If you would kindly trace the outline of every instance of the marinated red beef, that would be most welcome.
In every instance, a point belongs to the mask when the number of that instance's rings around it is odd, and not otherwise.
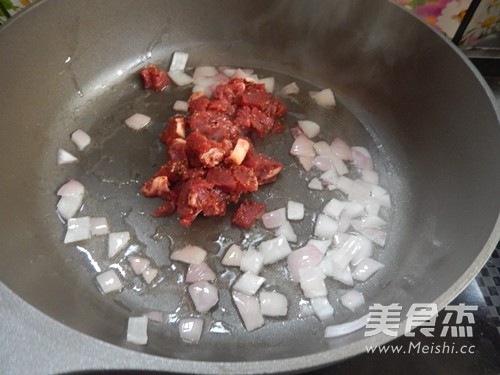
[[[143,80],[144,88],[146,89],[150,89],[155,92],[161,91],[170,85],[171,81],[166,72],[160,69],[156,65],[151,65],[141,71],[140,74]]]
[[[227,204],[239,202],[242,194],[253,192],[261,185],[275,181],[283,166],[281,163],[255,151],[250,137],[255,136],[262,138],[270,134],[282,132],[284,128],[282,119],[286,113],[286,107],[276,98],[265,91],[264,85],[237,78],[215,88],[213,98],[209,99],[199,92],[193,93],[188,103],[189,116],[176,115],[169,119],[159,138],[167,145],[168,160],[157,172],[153,178],[145,182],[141,190],[146,197],[161,197],[165,202],[154,212],[152,216],[165,216],[177,211],[182,225],[190,225],[200,213],[205,216],[222,216],[226,214]],[[265,205],[245,199],[239,206],[230,221],[235,224],[248,229],[265,211]]]

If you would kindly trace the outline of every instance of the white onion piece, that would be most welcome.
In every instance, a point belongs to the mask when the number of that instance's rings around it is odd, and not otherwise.
[[[145,280],[147,284],[151,284],[151,283],[158,274],[158,269],[149,266],[142,272],[142,276],[144,280]]]
[[[325,338],[333,338],[349,334],[358,330],[366,326],[368,319],[368,314],[356,320],[336,325],[332,325],[325,328]]]
[[[177,86],[185,86],[190,84],[193,82],[193,78],[187,74],[183,71],[179,70],[174,70],[176,71],[169,71],[168,74],[169,76],[172,80]]]
[[[307,185],[309,189],[314,190],[323,190],[323,185],[321,181],[317,178],[316,177],[312,179],[311,180]]]
[[[185,282],[190,283],[201,281],[213,281],[216,279],[216,275],[214,271],[204,262],[198,264],[190,264],[185,278]]]
[[[349,266],[342,268],[337,267],[332,261],[332,256],[335,252],[331,250],[329,253],[328,251],[320,264],[321,269],[322,269],[326,276],[329,276],[342,283],[349,286],[353,286],[354,283]]]
[[[384,230],[377,228],[364,228],[358,221],[352,220],[351,224],[355,230],[379,246],[384,247],[387,238],[387,234]]]
[[[350,190],[348,194],[348,199],[352,201],[360,202],[364,202],[369,198],[370,198],[371,189],[371,185],[368,183],[360,179],[355,179],[357,180],[354,180]]]
[[[353,180],[349,178],[341,175],[336,185],[339,190],[348,195],[350,192],[352,188],[354,182]]]
[[[139,130],[143,128],[149,124],[151,120],[152,119],[148,116],[143,114],[137,113],[136,113],[125,120],[125,124],[130,128],[134,130]]]
[[[320,141],[313,144],[314,151],[315,151],[317,155],[328,155],[332,153],[330,146],[327,142],[323,141]]]
[[[282,235],[277,237],[266,241],[261,242],[258,247],[260,253],[263,257],[263,264],[266,265],[274,263],[278,261],[287,257],[292,251],[286,238]]]
[[[344,209],[346,213],[347,214],[351,217],[358,217],[364,214],[364,208],[362,204],[357,202],[351,202],[347,201],[346,200]]]
[[[163,323],[164,321],[164,313],[160,311],[151,311],[145,314],[145,315],[148,319],[149,320],[158,323]]]
[[[313,239],[309,239],[309,240],[306,245],[311,245],[315,247],[323,254],[325,254],[328,249],[331,245],[332,244],[332,240],[330,239],[325,240]]]
[[[330,147],[332,151],[335,155],[343,160],[348,160],[346,161],[352,160],[352,152],[350,147],[346,142],[339,138],[335,138],[330,145]]]
[[[242,293],[237,292],[233,292],[232,296],[236,306],[243,321],[245,327],[248,332],[252,331],[264,325],[264,319],[260,307],[259,301],[257,297],[253,296],[249,296]]]
[[[362,306],[365,302],[365,301],[364,297],[362,293],[353,289],[340,297],[340,301],[342,304],[344,306],[350,310],[354,312],[358,307]]]
[[[349,228],[351,224],[351,217],[348,213],[347,211],[343,211],[340,216],[338,220],[338,225],[337,232],[342,233],[346,232]]]
[[[201,313],[207,312],[218,303],[218,291],[216,287],[212,284],[206,281],[200,281],[190,285],[188,288],[189,293],[197,311]]]
[[[206,77],[201,76],[197,77],[193,77],[193,84],[197,86],[201,86],[205,87],[210,88],[213,82],[213,77]]]
[[[106,217],[93,217],[91,218],[90,219],[91,231],[91,235],[94,236],[98,236],[105,235],[109,233],[109,228]]]
[[[172,71],[183,71],[186,67],[189,56],[189,54],[184,52],[179,51],[175,51],[172,56],[172,60],[169,69],[170,73]]]
[[[377,185],[379,181],[378,173],[372,170],[362,170],[361,175],[361,179],[366,182],[373,185]]]
[[[300,163],[304,169],[306,171],[310,171],[313,165],[313,163],[314,157],[308,156],[299,156],[298,158]]]
[[[339,200],[335,198],[332,198],[324,207],[322,212],[331,217],[334,218],[338,219],[340,216],[345,207],[345,202]]]
[[[379,217],[374,215],[369,215],[357,220],[363,228],[381,228],[388,224],[387,223],[387,222]]]
[[[192,93],[200,92],[205,96],[209,99],[212,95],[212,90],[211,90],[206,86],[199,85],[195,85],[194,87],[193,85]]]
[[[273,93],[275,84],[275,80],[274,77],[265,77],[267,78],[262,78],[258,80],[258,83],[264,84],[266,92],[271,93]]]
[[[130,256],[127,258],[130,264],[132,269],[136,275],[140,275],[148,268],[150,264],[150,260],[146,258],[137,256]]]
[[[57,154],[57,164],[60,165],[69,164],[74,163],[78,161],[78,158],[73,155],[67,151],[63,149],[58,149]]]
[[[100,274],[95,278],[100,287],[103,293],[105,294],[116,291],[119,291],[124,287],[115,271],[111,269]]]
[[[303,203],[292,201],[288,201],[287,204],[287,219],[290,220],[301,220],[303,219],[305,214],[304,205]]]
[[[301,129],[307,138],[312,138],[316,136],[320,133],[320,126],[315,122],[308,120],[299,120],[298,123],[299,128]]]
[[[376,271],[385,266],[372,258],[364,258],[359,262],[355,268],[352,273],[352,277],[356,280],[365,281],[373,275]]]
[[[243,256],[243,253],[240,246],[236,244],[232,244],[228,249],[225,254],[221,262],[223,265],[228,266],[233,266],[240,267],[240,263]]]
[[[61,217],[67,220],[75,216],[79,211],[82,205],[83,201],[83,195],[77,195],[71,196],[61,196],[56,206],[57,211]]]
[[[254,79],[252,77],[251,79],[253,71],[251,70],[237,68],[231,76],[230,78],[242,78],[247,79],[250,81],[254,81]]]
[[[241,275],[233,285],[233,290],[243,293],[247,295],[254,295],[266,280],[264,277],[258,276],[250,272],[246,272]]]
[[[71,134],[71,139],[73,143],[77,146],[78,150],[82,150],[90,144],[91,140],[90,136],[87,133],[80,129],[77,129],[76,131]]]
[[[366,170],[373,170],[373,161],[371,156],[369,152],[366,148],[359,146],[353,146],[351,148],[353,160],[355,165],[361,169]]]
[[[193,73],[193,78],[204,77],[213,77],[218,74],[219,74],[218,70],[213,66],[200,66],[196,67]]]
[[[56,194],[59,196],[72,196],[83,195],[85,191],[84,185],[79,182],[79,181],[72,179],[70,179],[70,180],[61,186],[58,190]]]
[[[220,66],[219,71],[225,75],[229,78],[233,76],[235,74],[236,70],[236,68],[228,67],[221,67]]]
[[[348,266],[348,265],[355,256],[361,247],[365,246],[366,239],[360,236],[351,235],[340,248],[333,250],[330,255],[332,262],[337,268],[342,269]]]
[[[286,297],[282,294],[275,292],[264,292],[264,291],[259,294],[259,299],[261,312],[263,316],[269,316],[273,317],[286,316],[288,308],[288,303]]]
[[[197,246],[191,245],[187,245],[181,249],[174,252],[170,256],[172,260],[178,261],[190,264],[200,264],[205,260],[207,253],[205,250]]]
[[[336,169],[332,168],[328,170],[321,174],[320,179],[324,183],[328,185],[336,185],[338,182],[340,177],[337,172]]]
[[[312,99],[319,105],[323,107],[330,107],[335,106],[336,103],[334,95],[331,89],[328,88],[318,92],[314,91],[310,91],[309,94]]]
[[[299,249],[292,251],[292,253],[288,255],[287,260],[287,265],[290,272],[291,280],[295,282],[299,282],[300,278],[299,270],[302,268],[307,268],[314,267],[319,265],[323,256],[323,254],[318,248],[313,245],[307,245]]]
[[[131,237],[129,231],[125,231],[121,232],[115,232],[109,233],[108,238],[108,259],[113,257],[126,247]]]
[[[299,86],[295,83],[297,82],[291,82],[283,87],[280,91],[280,94],[287,95],[294,94],[298,94],[300,91]]]
[[[319,214],[316,219],[314,230],[314,235],[320,238],[327,239],[332,238],[337,231],[338,227],[338,222],[332,218],[324,214]]]
[[[303,134],[300,134],[300,135],[296,137],[294,142],[290,150],[290,154],[296,156],[301,156],[314,157],[315,155],[314,147],[314,143]]]
[[[314,266],[316,267],[299,268],[299,278],[300,286],[302,290],[305,297],[310,298],[326,296],[327,294],[327,289],[324,280],[326,276],[325,275],[322,270],[319,266]]]
[[[322,321],[326,320],[332,317],[333,317],[334,310],[333,307],[325,296],[321,296],[323,297],[319,297],[311,298],[311,305],[316,316]]]
[[[301,300],[299,303],[299,317],[303,318],[305,317],[309,317],[314,315],[314,311],[309,301],[305,300]]]
[[[348,168],[342,159],[334,155],[331,155],[331,159],[333,164],[333,166],[338,173],[340,175],[344,175],[348,173],[349,172]]]
[[[182,112],[187,112],[189,107],[189,106],[188,102],[180,100],[176,100],[174,103],[173,108],[175,111]]]
[[[146,345],[148,340],[147,329],[148,324],[148,320],[147,316],[142,316],[140,317],[129,317],[128,321],[127,336],[127,341],[134,344],[141,345]]]
[[[297,235],[294,230],[290,222],[287,220],[285,223],[275,230],[275,235],[278,236],[282,236],[289,242],[295,243],[298,239]]]
[[[208,84],[208,89],[209,89],[213,92],[215,91],[216,87],[220,85],[220,84],[224,84],[228,82],[229,80],[229,78],[223,74],[221,73],[220,73],[216,75],[212,77],[211,76],[211,81],[209,85]]]
[[[334,168],[334,164],[332,159],[332,155],[322,155],[315,157],[311,163],[321,171],[324,172]]]
[[[379,202],[381,206],[386,208],[389,209],[391,208],[392,204],[391,205],[391,200],[389,194],[386,194],[382,195],[375,197]]]
[[[258,275],[262,269],[264,265],[264,256],[258,251],[254,247],[249,247],[249,249],[243,253],[240,263],[240,270],[244,272],[251,272]]]
[[[368,215],[373,215],[378,216],[380,209],[381,206],[379,200],[373,197],[369,197],[364,203],[365,210]]]
[[[70,218],[67,223],[67,229],[64,241],[65,244],[76,242],[88,239],[91,237],[90,224],[90,217],[80,217],[78,218]]]
[[[364,259],[372,256],[373,252],[373,244],[370,240],[365,237],[361,236],[358,236],[360,240],[360,246],[353,258],[351,259],[350,264],[354,266],[356,266],[360,261]]]
[[[271,229],[279,227],[284,224],[287,220],[286,215],[286,209],[284,208],[280,208],[266,213],[262,216],[262,221],[264,226],[268,229]]]
[[[379,197],[383,195],[388,194],[386,190],[380,186],[378,185],[373,185],[371,191],[371,196],[374,197]]]
[[[197,344],[200,340],[203,328],[203,323],[204,325],[203,319],[199,318],[187,318],[179,320],[179,332],[181,340],[185,342],[193,344]]]
[[[333,237],[333,241],[336,247],[340,248],[351,236],[350,234],[344,233],[338,233]]]

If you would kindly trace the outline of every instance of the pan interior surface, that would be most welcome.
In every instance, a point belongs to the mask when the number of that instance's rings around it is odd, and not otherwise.
[[[362,331],[334,340],[323,340],[324,324],[313,318],[299,318],[300,289],[283,281],[283,265],[272,266],[264,276],[278,289],[283,287],[290,296],[290,320],[270,320],[265,327],[247,334],[230,300],[229,287],[237,274],[221,268],[219,257],[233,241],[248,246],[270,235],[256,228],[247,233],[231,227],[228,218],[202,218],[188,228],[178,226],[175,217],[155,219],[150,216],[159,201],[143,198],[138,189],[166,159],[157,135],[172,112],[171,103],[188,95],[187,89],[175,88],[156,94],[143,91],[137,72],[152,62],[166,68],[174,50],[189,52],[189,66],[226,65],[253,68],[262,76],[274,76],[278,88],[295,80],[302,89],[298,102],[288,99],[287,129],[303,118],[323,124],[325,141],[339,136],[350,144],[365,146],[372,154],[383,185],[390,191],[394,207],[389,213],[390,235],[385,249],[374,254],[385,266],[373,279],[356,287],[365,295],[366,305],[400,303],[406,312],[413,302],[439,302],[439,307],[450,301],[472,278],[485,260],[499,210],[500,175],[494,173],[500,161],[497,144],[500,137],[497,114],[484,87],[461,56],[446,41],[403,10],[385,1],[337,1],[328,2],[268,1],[240,2],[110,1],[40,2],[0,31],[0,44],[13,53],[0,55],[0,81],[7,92],[0,96],[2,197],[2,244],[1,281],[34,307],[77,331],[125,348],[168,358],[214,362],[248,362],[295,358],[324,352],[323,364],[362,352],[367,341]],[[197,346],[180,342],[176,322],[194,311],[180,281],[185,270],[170,261],[169,252],[188,244],[200,245],[211,254],[210,265],[219,272],[220,302],[215,312],[205,319],[205,335]],[[105,237],[74,245],[63,245],[64,227],[55,213],[56,189],[70,177],[82,181],[88,192],[81,215],[106,216],[113,231],[131,230],[133,240],[120,259],[107,260]],[[255,194],[256,200],[268,203],[268,209],[283,207],[290,199],[304,202],[310,210],[298,237],[311,230],[315,212],[325,203],[323,196],[307,190],[307,178],[287,152],[293,139],[288,132],[256,143],[258,148],[286,165],[278,181]],[[156,285],[149,286],[129,280],[121,294],[101,295],[94,276],[110,267],[120,271],[128,254],[142,254],[151,258],[162,274]],[[165,311],[166,324],[150,324],[148,346],[138,347],[125,342],[127,318],[153,311]],[[94,139],[91,147],[78,154],[80,162],[68,167],[56,166],[57,148],[73,149],[68,135],[80,127]],[[334,110],[323,110],[307,102],[307,91],[332,87],[339,103]],[[333,323],[343,323],[368,312],[350,313],[339,305],[338,298],[349,289],[332,282],[330,298],[337,306]],[[143,132],[133,133],[122,121],[137,111],[152,116],[152,124]],[[26,39],[21,32],[36,24],[39,30]],[[14,48],[24,42],[25,49]]]

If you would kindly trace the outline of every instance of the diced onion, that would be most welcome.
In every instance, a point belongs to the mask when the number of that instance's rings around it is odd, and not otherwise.
[[[150,264],[150,260],[146,258],[137,256],[130,256],[127,258],[133,270],[136,275],[140,275],[148,268]]]
[[[109,228],[106,217],[91,217],[90,220],[91,230],[91,234],[92,236],[96,236],[105,235],[109,233]]]
[[[257,297],[253,296],[249,296],[242,293],[237,292],[233,292],[232,296],[236,306],[243,321],[245,327],[248,332],[252,331],[264,325],[264,319],[261,310],[259,301]]]
[[[303,203],[292,201],[288,201],[287,204],[287,216],[288,220],[302,220],[304,217],[305,212]]]
[[[301,135],[297,136],[290,150],[290,154],[296,156],[301,156],[314,157],[315,155],[314,147],[314,143],[303,134],[299,134]]]
[[[226,252],[221,262],[223,265],[228,266],[233,266],[240,267],[240,263],[243,255],[243,253],[240,246],[236,244],[232,244]]]
[[[341,214],[345,207],[345,202],[343,202],[335,198],[333,198],[324,206],[323,211],[323,213],[333,218],[339,218]]]
[[[146,345],[148,340],[147,329],[148,323],[148,319],[145,315],[140,317],[130,317],[128,320],[127,337],[127,341],[139,345]]]
[[[335,168],[332,168],[328,170],[321,174],[320,179],[324,183],[328,185],[336,185],[338,182],[340,177],[339,176]]]
[[[336,325],[328,326],[325,330],[325,338],[333,338],[349,334],[358,330],[366,326],[368,319],[368,314],[356,320]]]
[[[361,169],[366,170],[373,170],[373,161],[371,156],[369,152],[366,148],[359,146],[353,146],[355,147],[351,147],[351,148],[354,164]]]
[[[71,134],[71,139],[72,141],[77,147],[80,151],[82,150],[90,144],[91,140],[90,136],[87,133],[80,129],[77,129],[76,131]]]
[[[58,202],[56,208],[61,217],[67,220],[75,216],[79,211],[82,205],[83,201],[83,195],[68,195],[66,196],[62,196]]]
[[[280,91],[280,94],[287,95],[294,94],[298,94],[300,90],[298,84],[297,86],[296,82],[291,82],[283,87]]]
[[[186,283],[191,283],[199,281],[213,281],[216,279],[216,275],[214,271],[204,262],[198,264],[190,264],[187,271],[185,279]]]
[[[197,246],[187,245],[181,249],[174,252],[170,256],[172,260],[178,261],[190,264],[198,264],[202,263],[205,259],[207,254],[205,250]]]
[[[142,276],[144,280],[145,280],[147,284],[151,284],[151,283],[158,274],[158,269],[148,266],[144,271],[143,269]]]
[[[323,186],[321,181],[317,178],[316,177],[312,179],[311,180],[307,185],[309,189],[314,190],[323,190]]]
[[[130,128],[134,130],[139,130],[143,128],[148,125],[151,121],[151,118],[148,116],[140,113],[136,113],[125,120],[125,124]]]
[[[297,282],[300,280],[299,270],[303,268],[315,267],[319,265],[323,256],[323,254],[318,248],[313,245],[307,245],[299,249],[292,251],[292,253],[288,255],[287,260],[287,265],[290,272],[291,280]]]
[[[245,252],[244,252],[242,257],[240,261],[240,270],[244,272],[251,272],[258,275],[262,269],[264,265],[264,256],[258,251],[255,248],[251,247]]]
[[[108,259],[113,257],[126,247],[131,238],[130,234],[127,230],[122,232],[115,232],[109,233],[108,238]]]
[[[328,88],[318,92],[313,91],[309,92],[310,97],[319,105],[323,107],[328,107],[335,106],[336,103],[334,95],[331,89]]]
[[[336,185],[339,190],[348,195],[350,192],[352,188],[354,182],[353,180],[349,178],[341,175]]]
[[[298,239],[297,235],[294,230],[291,224],[287,219],[284,224],[283,224],[278,228],[276,229],[275,234],[277,236],[283,236],[289,242],[295,243]]]
[[[173,108],[175,111],[183,112],[187,112],[189,107],[188,102],[180,100],[176,100],[174,103]]]
[[[84,185],[83,185],[79,182],[77,180],[71,179],[70,180],[61,186],[58,190],[56,194],[59,196],[70,196],[83,195],[85,190]]]
[[[78,158],[73,155],[67,151],[63,149],[58,149],[57,156],[57,164],[60,165],[69,164],[74,163],[78,161]]]
[[[298,123],[299,128],[302,130],[306,137],[311,138],[316,137],[320,132],[320,126],[315,122],[308,120],[299,120]]]
[[[203,328],[203,323],[204,325],[203,319],[199,318],[184,318],[179,321],[179,330],[180,338],[185,342],[193,344],[197,344],[200,340]]]
[[[354,311],[365,303],[365,301],[364,297],[362,293],[353,289],[340,297],[340,300],[343,306],[354,312]]]
[[[372,258],[364,258],[359,262],[355,268],[352,273],[353,278],[360,281],[365,281],[373,275],[378,270],[384,266]]]
[[[204,77],[213,77],[220,73],[218,71],[214,66],[199,66],[197,67],[196,67],[193,73],[193,78]]]
[[[366,182],[373,185],[377,185],[379,181],[378,173],[372,170],[362,170],[361,175],[361,179]]]
[[[269,77],[265,78],[261,78],[258,82],[264,84],[266,92],[271,93],[273,93],[275,84],[275,80],[274,77]]]
[[[266,280],[264,277],[258,276],[250,272],[246,272],[241,275],[233,285],[233,290],[243,293],[247,295],[254,295]]]
[[[310,171],[313,165],[313,163],[314,157],[310,156],[299,156],[298,158],[300,163],[304,169],[306,171]]]
[[[116,291],[120,291],[123,287],[123,285],[115,271],[115,270],[111,269],[100,274],[96,277],[97,284],[98,283],[103,293],[105,294]]]
[[[262,217],[262,219],[263,223],[266,228],[271,229],[279,227],[284,224],[287,220],[286,215],[286,209],[284,208],[279,208],[279,209],[265,213]]]
[[[188,288],[189,293],[197,311],[201,313],[207,312],[218,303],[218,291],[216,287],[212,284],[206,281],[200,281],[190,285]]]
[[[326,276],[325,275],[320,267],[317,266],[315,267],[299,268],[299,278],[300,286],[306,298],[323,297],[327,295],[327,289],[324,280]]]
[[[183,71],[179,70],[174,70],[176,71],[169,71],[168,74],[169,76],[172,80],[177,86],[185,86],[190,84],[193,82],[193,78],[187,74]]]
[[[265,265],[274,263],[278,261],[287,257],[292,251],[286,238],[282,235],[277,237],[260,243],[258,248],[263,257],[263,264]]]
[[[189,54],[184,52],[179,51],[175,51],[172,56],[172,60],[170,66],[169,71],[183,71],[186,67],[189,56]]]
[[[348,196],[349,200],[359,202],[364,202],[369,198],[370,198],[371,189],[371,185],[368,183],[360,179],[355,179],[357,180],[354,180],[350,190],[349,189]]]
[[[321,296],[323,297],[317,297],[311,298],[311,305],[313,309],[316,316],[322,321],[326,320],[332,317],[333,317],[334,310],[333,307],[325,296]]]
[[[317,155],[328,155],[332,153],[330,146],[327,142],[323,141],[320,141],[313,144],[314,151],[315,151]]]
[[[332,240],[331,239],[323,240],[315,239],[313,238],[309,240],[306,245],[311,245],[315,247],[323,254],[325,254],[328,249],[331,245],[332,244]]]
[[[316,219],[316,223],[314,229],[314,234],[316,237],[329,239],[333,237],[336,232],[338,228],[338,222],[332,218],[324,214],[319,214]]]
[[[259,297],[260,307],[262,315],[274,317],[287,316],[288,304],[286,297],[282,294],[275,292],[264,292],[260,292]]]
[[[323,172],[330,170],[334,168],[334,164],[332,158],[333,155],[322,155],[315,157],[312,162],[313,165]]]
[[[339,138],[335,138],[330,145],[331,149],[334,154],[335,155],[343,160],[352,160],[352,153],[351,149],[347,143],[341,139]]]
[[[90,217],[80,217],[78,218],[70,218],[67,223],[67,229],[64,241],[65,244],[76,242],[88,239],[91,237],[91,232]]]

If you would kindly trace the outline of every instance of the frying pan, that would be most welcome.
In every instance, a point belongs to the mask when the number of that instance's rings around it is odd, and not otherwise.
[[[404,314],[414,302],[435,303],[441,309],[468,284],[485,262],[499,238],[500,175],[499,124],[491,93],[470,63],[451,44],[411,14],[383,0],[287,1],[85,1],[41,1],[3,26],[0,32],[1,131],[0,144],[2,261],[0,267],[3,294],[12,293],[32,307],[26,308],[33,320],[48,318],[53,329],[47,336],[51,341],[64,340],[64,351],[50,365],[51,371],[101,368],[158,369],[185,372],[216,373],[262,373],[299,370],[325,365],[363,352],[366,345],[380,345],[392,339],[388,336],[364,337],[362,330],[334,340],[322,339],[324,326],[314,318],[272,322],[251,334],[245,332],[222,287],[220,307],[210,322],[222,329],[208,332],[196,347],[179,341],[175,323],[152,326],[148,346],[134,346],[125,342],[126,318],[156,309],[173,315],[183,292],[174,282],[183,270],[172,268],[168,251],[189,242],[206,247],[213,257],[231,242],[248,240],[244,233],[230,227],[224,219],[202,219],[188,229],[178,226],[175,218],[153,219],[148,214],[158,203],[138,195],[139,186],[160,165],[163,155],[156,138],[163,122],[172,114],[169,103],[180,93],[175,89],[155,95],[143,92],[136,72],[151,62],[167,68],[174,50],[189,52],[189,65],[227,65],[247,67],[275,75],[280,85],[296,80],[306,89],[332,87],[340,104],[331,112],[302,108],[305,114],[327,125],[326,133],[369,148],[393,201],[389,239],[385,249],[375,255],[386,266],[374,278],[360,286],[367,299],[366,305],[400,303]],[[166,278],[156,288],[127,284],[123,294],[101,295],[94,280],[98,270],[109,266],[101,240],[63,246],[64,227],[54,212],[56,188],[70,177],[82,180],[90,194],[82,213],[108,217],[112,230],[132,230],[134,250],[151,258]],[[299,171],[288,155],[289,133],[260,146],[288,165],[275,186],[261,192],[257,198],[268,201],[270,209],[296,197],[313,206],[309,191],[295,183]],[[69,135],[79,127],[91,134],[94,143],[75,166],[57,167],[55,157],[58,148],[72,149]],[[123,119],[135,112],[145,112],[153,118],[153,125],[143,133],[124,132]],[[337,308],[335,318],[337,324],[360,316]],[[334,301],[344,290],[337,284],[331,297]]]

